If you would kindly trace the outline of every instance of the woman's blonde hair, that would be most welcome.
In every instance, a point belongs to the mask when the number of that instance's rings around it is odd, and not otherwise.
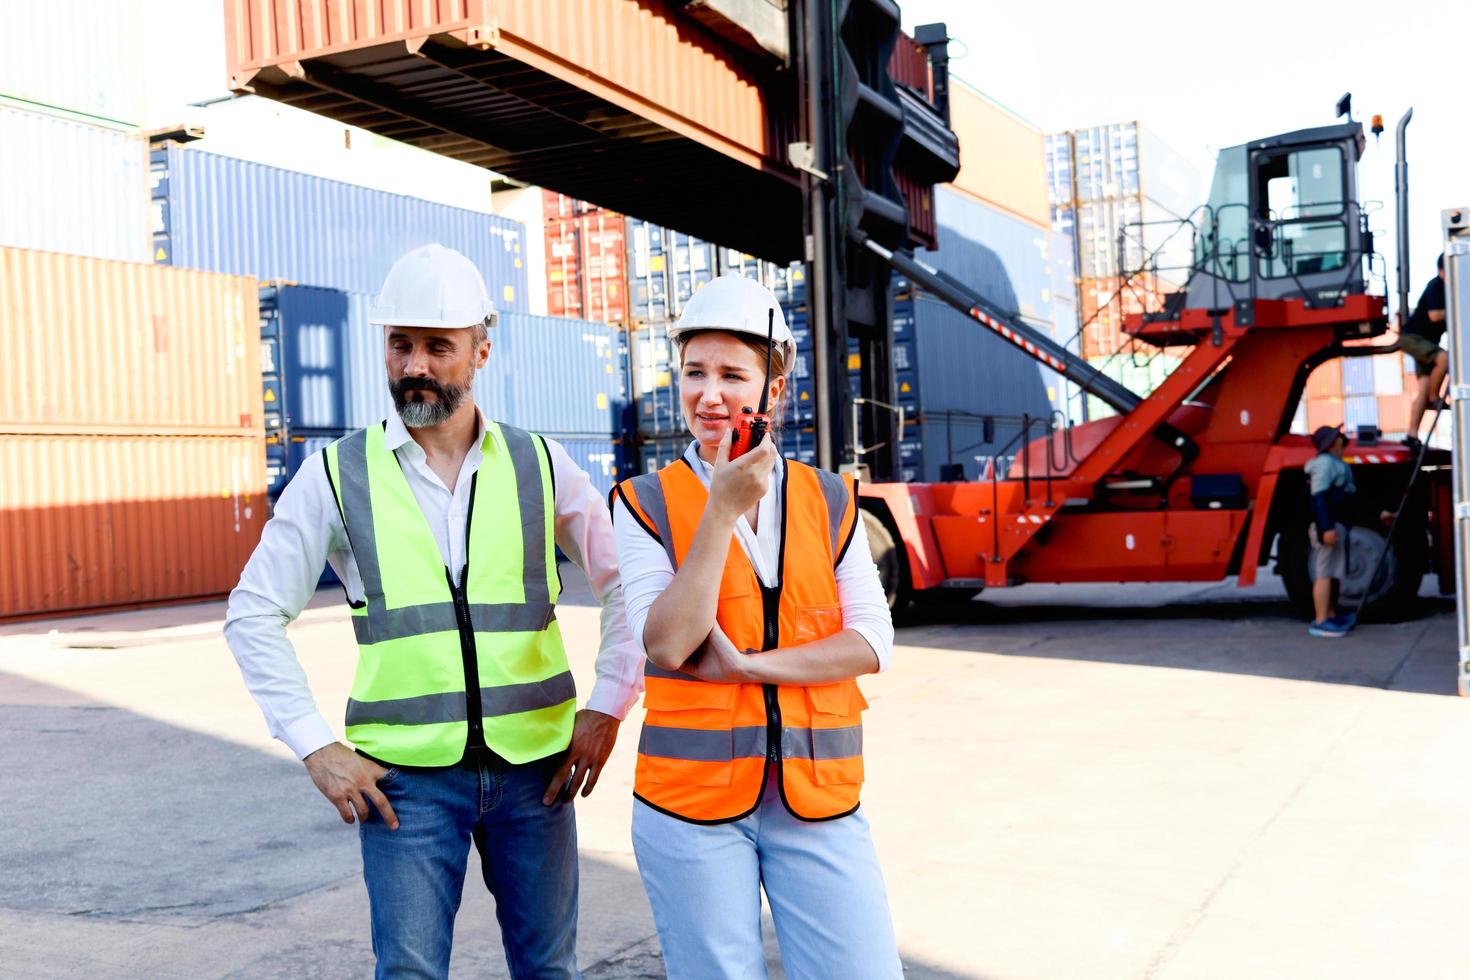
[[[787,384],[775,401],[768,405],[767,414],[771,421],[771,428],[779,428],[784,415],[787,395],[789,391],[789,382],[784,345],[772,345],[770,349],[770,375],[773,380],[778,377],[787,378]],[[734,338],[759,357],[763,372],[768,348],[766,340],[745,334],[711,329],[690,332],[679,339],[679,359],[681,370],[684,362],[685,351],[690,340],[707,333],[724,333]]]

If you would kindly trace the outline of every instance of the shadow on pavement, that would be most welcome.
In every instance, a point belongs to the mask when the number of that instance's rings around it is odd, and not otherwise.
[[[0,878],[1,974],[18,976],[353,977],[372,975],[372,959],[356,829],[342,824],[296,762],[102,703],[81,703],[64,690],[0,671],[0,733],[11,768],[0,797]],[[635,871],[583,852],[579,957],[588,980],[664,976],[645,895]],[[492,906],[472,858],[456,934],[454,976],[506,976]],[[909,976],[945,979],[963,976],[910,960]]]
[[[1456,656],[1454,648],[1454,599],[1425,591],[1413,617],[1394,622],[1364,622],[1346,638],[1330,640],[1310,637],[1275,583],[1269,582],[1251,591],[1237,592],[1232,584],[1188,587],[1140,584],[1069,586],[1028,586],[982,595],[971,601],[914,609],[902,618],[897,640],[901,645],[982,651],[1006,655],[1103,662],[1241,674],[1435,694],[1456,694]]]

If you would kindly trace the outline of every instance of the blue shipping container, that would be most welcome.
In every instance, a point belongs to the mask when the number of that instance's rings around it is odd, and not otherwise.
[[[1346,396],[1358,396],[1375,394],[1375,379],[1373,357],[1342,357],[1343,391]]]
[[[621,443],[609,437],[579,436],[548,436],[563,447],[573,462],[587,473],[593,486],[605,500],[614,485],[620,478],[623,459]]]
[[[920,250],[916,256],[954,277],[1004,311],[1015,314],[1044,329],[1051,330],[1054,267],[1051,255],[1051,233],[954,191],[939,187],[935,193],[939,245],[936,251]]]
[[[1363,395],[1349,395],[1343,399],[1344,426],[1355,434],[1364,426],[1377,426],[1379,421],[1377,396],[1370,394]]]
[[[507,314],[491,334],[493,346],[488,372],[499,369],[503,379],[504,420],[541,433],[619,434],[626,397],[624,364],[626,337],[618,327],[599,322],[522,314]]]
[[[282,433],[267,437],[267,494],[272,498],[278,497],[285,486],[296,474],[311,455],[324,449],[334,441],[347,434],[348,430],[319,431],[308,430]]]
[[[697,288],[715,276],[717,263],[715,247],[708,242],[630,216],[627,220],[628,282],[631,315],[635,320],[668,321],[676,318]]]
[[[464,253],[481,270],[496,306],[504,311],[529,312],[524,230],[519,223],[500,217],[172,145],[151,151],[153,259],[157,263],[322,286],[351,292],[376,293],[395,259],[414,248],[436,242]]]

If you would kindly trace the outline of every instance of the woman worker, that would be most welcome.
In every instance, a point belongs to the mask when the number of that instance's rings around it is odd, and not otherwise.
[[[788,977],[896,978],[902,976],[882,876],[858,796],[863,777],[861,711],[867,706],[853,678],[885,669],[892,645],[892,621],[866,539],[851,479],[781,459],[771,437],[732,461],[732,433],[741,414],[758,405],[765,385],[777,419],[795,346],[775,297],[755,280],[722,275],[695,294],[669,335],[678,348],[680,405],[694,439],[683,457],[659,471],[622,482],[614,492],[614,526],[630,630],[645,648],[646,716],[637,759],[632,830],[638,866],[650,900],[670,978],[765,978],[760,924],[762,885],[772,912]]]

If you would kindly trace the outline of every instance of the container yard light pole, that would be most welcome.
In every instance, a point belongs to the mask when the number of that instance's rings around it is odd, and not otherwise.
[[[1446,209],[1442,214],[1445,248],[1447,334],[1449,342],[1453,449],[1454,550],[1456,593],[1458,669],[1458,691],[1461,696],[1470,696],[1470,603],[1467,599],[1467,590],[1470,586],[1470,474],[1466,474],[1470,450],[1470,207]]]

